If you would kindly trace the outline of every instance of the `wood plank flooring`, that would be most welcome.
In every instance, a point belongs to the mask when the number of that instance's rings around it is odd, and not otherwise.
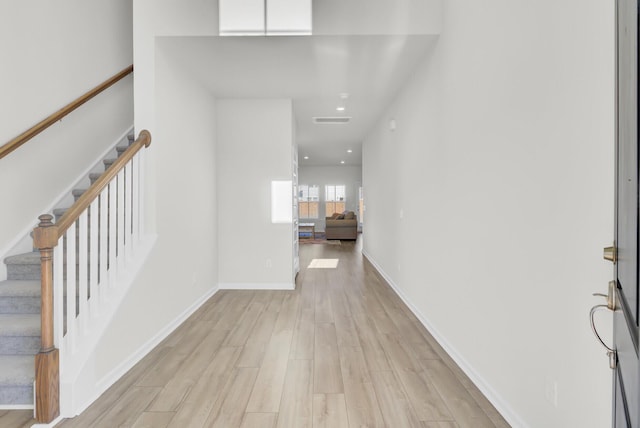
[[[0,428],[28,428],[37,422],[33,418],[33,410],[0,410]]]
[[[508,427],[506,422],[435,341],[361,254],[360,242],[343,241],[341,245],[301,245],[300,250],[301,269],[295,291],[220,291],[80,416],[61,422],[57,427],[151,427],[298,428],[415,427],[419,428]],[[26,427],[30,413],[21,416],[14,412],[0,413],[0,427]],[[337,269],[306,269],[312,258],[338,258]]]

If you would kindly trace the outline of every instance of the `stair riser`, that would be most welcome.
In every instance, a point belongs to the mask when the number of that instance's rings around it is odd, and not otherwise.
[[[34,355],[38,353],[40,348],[41,340],[39,336],[0,336],[0,355]]]
[[[11,314],[26,313],[31,314],[40,313],[41,307],[41,301],[40,297],[5,297],[0,300],[0,314]]]
[[[33,385],[26,386],[0,385],[0,402],[4,405],[26,405],[33,404]]]
[[[7,264],[7,278],[10,280],[39,280],[41,276],[40,264],[35,265],[25,264]]]

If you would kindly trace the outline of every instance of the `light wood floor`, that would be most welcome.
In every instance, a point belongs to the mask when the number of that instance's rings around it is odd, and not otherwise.
[[[342,245],[302,245],[300,249],[301,268],[295,291],[220,291],[79,417],[57,424],[60,428],[143,427],[301,428],[380,427],[460,428],[509,427],[506,422],[440,347],[361,254],[359,243],[343,241]],[[306,269],[312,258],[338,258],[338,269]],[[0,412],[0,427],[21,425],[6,425],[4,417]]]

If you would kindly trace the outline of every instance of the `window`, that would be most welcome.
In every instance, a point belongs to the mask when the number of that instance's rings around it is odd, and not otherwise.
[[[299,187],[299,199],[298,203],[299,213],[298,218],[312,218],[317,219],[319,216],[319,186],[315,185],[307,185],[301,184]]]
[[[341,213],[345,211],[346,203],[346,185],[326,185],[325,188],[325,210],[326,216],[330,216],[334,213]]]
[[[271,181],[271,203],[272,223],[292,223],[293,212],[292,211],[292,202],[293,197],[292,184],[292,180],[286,180],[282,181]]]

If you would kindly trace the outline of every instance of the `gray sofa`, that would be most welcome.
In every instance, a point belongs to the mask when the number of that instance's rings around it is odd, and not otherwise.
[[[357,239],[358,224],[357,217],[354,212],[350,211],[344,214],[335,214],[331,217],[326,217],[325,222],[326,220],[325,232],[327,240],[353,240]]]

